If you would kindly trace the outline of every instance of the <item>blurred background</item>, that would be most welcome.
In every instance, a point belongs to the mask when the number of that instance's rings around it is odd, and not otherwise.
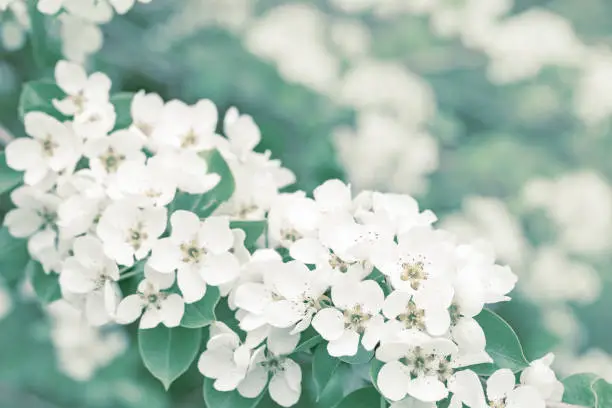
[[[511,265],[520,278],[511,302],[497,309],[517,331],[531,360],[554,350],[560,377],[590,370],[612,382],[612,26],[612,1],[600,0],[321,0],[297,2],[276,0],[155,0],[98,27],[85,21],[54,20],[29,11],[22,0],[14,0],[0,16],[0,123],[3,142],[23,132],[16,113],[21,83],[52,74],[53,62],[62,56],[110,74],[116,91],[147,90],[191,102],[208,97],[217,103],[221,112],[234,105],[254,117],[265,138],[258,150],[268,149],[298,175],[294,188],[309,191],[324,180],[337,177],[352,183],[354,190],[373,189],[411,194],[440,217],[439,224],[467,241],[487,240],[503,263]],[[42,309],[19,283],[19,276],[0,267],[5,282],[0,281],[0,407],[188,408],[201,406],[201,377],[195,369],[175,384],[167,395],[145,371],[129,334],[115,328],[93,329],[80,325],[68,306],[58,303]],[[28,39],[32,18],[44,19],[44,54],[32,52],[41,43]],[[5,209],[11,204],[3,196],[0,206]]]

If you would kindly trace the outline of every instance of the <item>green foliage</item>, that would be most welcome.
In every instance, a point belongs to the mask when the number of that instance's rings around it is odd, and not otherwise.
[[[241,396],[237,391],[223,392],[216,390],[213,385],[215,380],[209,378],[205,378],[204,381],[203,393],[206,406],[210,408],[254,408],[258,406],[259,402],[265,394],[265,390],[257,397],[252,399],[248,399]]]
[[[321,344],[315,349],[312,362],[313,377],[316,385],[317,393],[320,396],[336,372],[338,367],[340,364],[340,359],[330,356],[328,352],[325,344]]]
[[[311,327],[310,327],[304,331],[300,334],[300,340],[297,345],[294,353],[305,351],[311,349],[320,343],[323,342],[323,338]]]
[[[128,128],[132,123],[131,109],[131,105],[134,95],[133,93],[124,92],[113,95],[110,99],[110,102],[114,105],[116,114],[116,118],[114,130],[118,130]]]
[[[145,366],[151,373],[155,377],[162,382],[163,386],[167,389],[179,376],[185,372],[194,361],[200,348],[202,333],[201,329],[190,329],[182,327],[170,328],[160,325],[154,329],[138,330],[138,339],[140,354]]]
[[[191,211],[203,218],[210,216],[217,207],[231,197],[235,188],[235,184],[233,176],[229,167],[219,152],[215,149],[200,154],[206,161],[208,165],[208,173],[217,173],[222,178],[219,182],[213,189],[202,195],[195,195],[184,193],[178,194],[171,206],[173,211],[180,210],[184,210]]]
[[[6,157],[5,152],[0,152],[0,195],[8,192],[23,182],[23,177],[22,173],[14,170],[7,166],[6,161]]]
[[[230,226],[233,229],[241,229],[245,232],[246,236],[245,241],[245,246],[251,249],[259,238],[265,232],[267,225],[267,221],[262,220],[260,221],[231,221]]]
[[[27,248],[27,240],[23,239],[17,239],[11,235],[6,227],[0,228],[0,273],[9,284],[14,284],[22,280],[22,279],[25,274],[25,269],[30,259],[30,258]]]
[[[215,319],[215,309],[220,299],[220,292],[218,288],[213,286],[207,286],[205,296],[200,300],[194,303],[188,304],[185,305],[185,312],[181,321],[181,326],[188,328],[201,328],[210,325]]]
[[[371,408],[386,407],[386,403],[374,387],[367,387],[355,391],[344,398],[336,408]]]
[[[366,350],[360,342],[358,348],[358,350],[356,354],[352,356],[345,356],[339,357],[343,362],[356,365],[365,364],[372,360],[374,354],[374,350],[369,350],[371,351]]]
[[[566,378],[562,381],[565,388],[563,398],[563,402],[570,404],[578,405],[587,408],[603,408],[612,407],[612,384],[609,383],[593,374],[577,374]]]
[[[26,274],[29,278],[33,288],[38,298],[41,302],[46,304],[61,299],[62,297],[59,281],[59,276],[54,272],[46,273],[40,263],[31,259],[26,267]]]
[[[518,372],[529,366],[529,362],[525,356],[517,334],[514,331],[499,315],[487,309],[484,309],[475,319],[483,329],[487,341],[486,350],[493,360],[493,363],[476,365],[469,367],[478,374],[484,376],[489,376],[498,369],[505,368],[510,369],[514,372]]]
[[[18,109],[19,115],[22,121],[26,113],[33,111],[38,111],[46,113],[60,120],[68,119],[54,107],[52,101],[55,99],[63,99],[66,95],[55,82],[46,80],[38,80],[24,84],[19,101],[19,105]]]

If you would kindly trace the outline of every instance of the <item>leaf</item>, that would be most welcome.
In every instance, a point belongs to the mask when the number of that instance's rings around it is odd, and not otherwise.
[[[507,322],[502,319],[499,315],[487,309],[484,309],[475,319],[483,329],[486,338],[487,344],[485,349],[494,361],[493,363],[481,364],[467,367],[482,376],[489,376],[499,369],[504,368],[510,369],[515,373],[521,371],[530,365],[525,355],[517,335]]]
[[[114,130],[125,129],[131,125],[133,121],[131,113],[131,104],[135,94],[127,92],[123,92],[114,95],[110,97],[110,101],[115,108],[116,118]]]
[[[4,151],[0,153],[0,194],[3,194],[11,190],[23,182],[23,176],[21,172],[18,172],[10,168],[6,163],[6,156]]]
[[[345,356],[339,357],[341,361],[351,364],[355,365],[364,364],[368,363],[373,358],[374,354],[374,350],[368,351],[364,348],[362,344],[360,343],[356,354],[352,356]]]
[[[215,309],[220,299],[220,292],[218,288],[213,286],[208,286],[204,297],[197,302],[185,305],[185,312],[181,321],[181,326],[189,328],[201,328],[210,325],[215,319]]]
[[[304,331],[300,334],[300,340],[298,344],[292,354],[294,353],[306,351],[311,349],[323,341],[323,338],[311,327],[310,327]]]
[[[23,121],[25,114],[32,111],[38,111],[46,113],[54,117],[59,120],[65,120],[69,118],[62,114],[52,104],[52,99],[63,99],[65,94],[54,81],[43,80],[27,82],[23,87],[19,101],[18,112],[21,119]]]
[[[370,378],[373,386],[378,390],[377,379],[379,373],[385,363],[382,362],[376,359],[371,360],[370,374]]]
[[[347,396],[338,404],[336,408],[379,408],[381,405],[381,397],[377,390],[373,387],[369,387],[363,388],[353,392]]]
[[[563,402],[591,408],[596,408],[596,397],[591,386],[598,378],[595,374],[577,374],[565,378],[562,382],[564,386]]]
[[[180,327],[170,328],[160,325],[154,329],[138,330],[139,347],[140,353],[145,366],[157,379],[159,379],[167,390],[176,379],[187,370],[194,360],[199,350],[202,336],[202,331],[199,329],[191,329]]]
[[[608,408],[612,407],[612,385],[603,379],[597,379],[591,386],[596,396],[596,404],[595,408]]]
[[[257,240],[264,232],[268,223],[264,220],[259,221],[231,221],[230,226],[233,229],[241,229],[245,232],[246,236],[244,244],[247,248],[252,248],[255,244]]]
[[[231,171],[228,165],[219,152],[215,149],[212,150],[203,152],[199,155],[204,158],[208,164],[208,172],[218,174],[221,178],[220,182],[211,190],[207,193],[203,194],[196,212],[201,217],[208,217],[220,204],[229,200],[233,194],[235,189],[235,182]]]
[[[45,304],[51,303],[62,298],[59,282],[59,275],[53,272],[47,274],[40,263],[34,260],[30,260],[26,268],[26,274],[30,277],[33,289],[40,301]]]
[[[250,399],[242,397],[237,391],[223,392],[216,390],[213,385],[215,380],[209,378],[205,378],[203,392],[206,407],[213,408],[253,408],[257,406],[259,402],[265,394],[265,390],[258,396],[256,398]]]
[[[4,278],[10,284],[19,282],[25,274],[25,270],[30,258],[27,248],[27,239],[19,239],[12,236],[6,227],[0,228],[0,273]]]
[[[313,376],[317,392],[317,399],[322,394],[330,380],[335,373],[340,363],[339,359],[329,355],[325,344],[320,344],[315,350],[312,363]]]

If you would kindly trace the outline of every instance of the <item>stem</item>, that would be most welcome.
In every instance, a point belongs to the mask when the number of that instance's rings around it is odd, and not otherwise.
[[[119,281],[122,281],[128,278],[139,275],[143,273],[143,270],[138,268],[136,268],[131,271],[127,273],[121,275]]]

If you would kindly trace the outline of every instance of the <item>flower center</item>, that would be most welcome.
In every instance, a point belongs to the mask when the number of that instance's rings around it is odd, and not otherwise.
[[[196,241],[192,240],[191,242],[181,244],[180,246],[181,252],[182,250],[183,257],[182,261],[186,263],[196,263],[200,262],[202,258],[207,252],[205,248],[199,247]]]
[[[492,401],[489,403],[489,407],[492,408],[506,408],[506,404],[505,399],[501,399],[501,400]]]
[[[53,139],[51,135],[47,135],[47,136],[42,142],[42,149],[44,154],[49,157],[53,156],[55,149],[60,146],[53,140]]]
[[[372,316],[362,311],[361,305],[357,305],[351,309],[344,310],[345,324],[345,328],[348,329],[353,330],[360,334],[365,331],[365,326]]]
[[[405,327],[409,329],[416,328],[421,330],[425,330],[425,314],[424,310],[418,308],[413,302],[409,302],[406,308],[405,313],[399,315],[397,319],[404,323]]]
[[[462,315],[459,309],[459,306],[453,303],[449,308],[449,313],[452,327],[453,326],[455,326],[459,320],[462,316]]]
[[[269,371],[273,375],[277,373],[277,372],[281,372],[285,370],[284,365],[284,358],[274,357],[276,356],[272,356],[267,359],[268,360],[261,362],[261,366]]]
[[[288,229],[285,229],[281,230],[281,237],[282,239],[287,241],[294,242],[302,238],[304,236],[296,230],[292,228]]]
[[[410,371],[411,376],[416,377],[424,375],[431,374],[434,370],[434,364],[437,357],[433,354],[426,354],[421,347],[417,346],[409,353],[403,358],[399,361],[407,366]]]
[[[332,253],[330,256],[329,260],[329,264],[333,269],[337,269],[343,273],[347,272],[350,265],[349,263],[344,261],[337,255]]]
[[[427,274],[424,268],[425,264],[421,261],[410,263],[402,263],[402,272],[400,276],[401,280],[410,282],[411,287],[416,291],[420,286],[421,282],[427,278]]]
[[[192,128],[188,133],[184,135],[181,141],[181,147],[184,148],[190,147],[195,145],[197,141],[197,135]]]
[[[120,164],[125,160],[125,156],[120,154],[116,153],[112,147],[109,147],[107,151],[102,155],[99,158],[107,172],[112,173],[116,172]]]
[[[140,249],[142,245],[143,241],[144,241],[148,238],[148,234],[143,231],[143,225],[139,222],[135,227],[130,229],[128,235],[128,241],[132,247],[136,250]]]

